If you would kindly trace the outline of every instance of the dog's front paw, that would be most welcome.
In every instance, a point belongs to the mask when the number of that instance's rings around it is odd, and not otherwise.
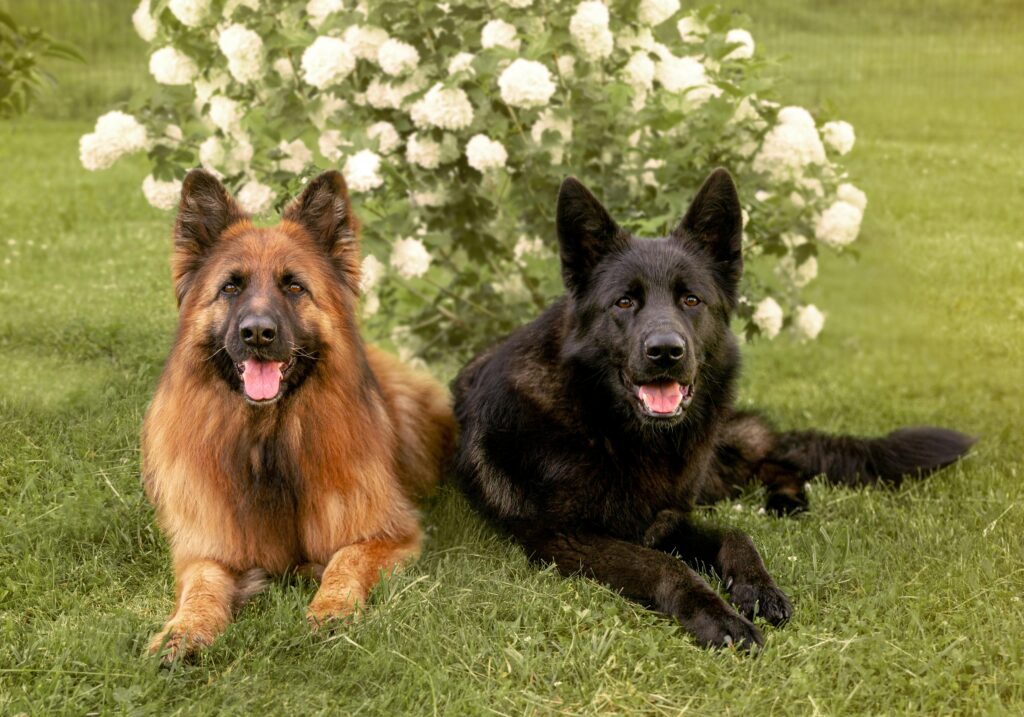
[[[766,510],[771,514],[782,517],[787,516],[795,516],[807,511],[809,507],[809,500],[805,490],[802,486],[797,489],[775,490],[769,489],[765,506]]]
[[[318,593],[310,604],[306,614],[306,618],[311,630],[315,632],[331,622],[342,622],[357,617],[359,609],[365,601],[365,596],[358,591],[351,589],[346,591],[324,594]]]
[[[771,584],[734,583],[730,589],[730,600],[743,615],[750,619],[756,616],[761,617],[773,625],[780,625],[788,621],[792,615],[793,609],[788,597],[776,586]]]
[[[148,652],[151,656],[159,655],[162,663],[168,666],[177,661],[188,661],[195,657],[198,652],[212,643],[212,638],[200,629],[192,628],[186,625],[172,622],[168,624],[150,640]]]
[[[724,605],[720,608],[704,609],[697,612],[691,619],[684,621],[684,625],[701,646],[713,648],[734,647],[741,650],[749,650],[756,646],[762,646],[764,642],[762,634],[751,621]]]

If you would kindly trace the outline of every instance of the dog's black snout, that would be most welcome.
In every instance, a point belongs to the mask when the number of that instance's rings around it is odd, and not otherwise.
[[[648,359],[661,366],[670,366],[682,359],[685,354],[686,344],[682,336],[674,332],[667,332],[653,334],[647,337],[644,343],[645,354]]]
[[[240,338],[246,345],[254,347],[263,347],[273,343],[277,336],[277,326],[273,319],[264,315],[251,315],[242,320],[239,327]]]

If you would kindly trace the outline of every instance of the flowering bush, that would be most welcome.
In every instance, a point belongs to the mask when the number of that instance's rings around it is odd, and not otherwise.
[[[551,0],[465,0],[460,2],[320,0],[143,0],[132,18],[141,37],[151,45],[150,70],[156,82],[152,93],[98,119],[96,131],[81,138],[81,160],[86,169],[104,169],[124,153],[146,150],[153,166],[142,190],[154,207],[172,209],[183,172],[198,163],[221,175],[247,210],[258,215],[280,207],[315,171],[341,167],[364,221],[363,316],[371,332],[390,336],[402,352],[457,359],[527,320],[560,291],[553,209],[560,181],[572,172],[588,183],[626,227],[641,235],[665,234],[711,167],[726,166],[738,180],[744,207],[747,272],[740,315],[748,333],[774,337],[787,325],[806,338],[815,338],[825,322],[821,311],[800,301],[800,289],[816,277],[819,251],[841,251],[857,237],[866,201],[837,162],[854,144],[853,127],[838,120],[819,125],[807,110],[773,102],[770,66],[758,57],[752,35],[730,14],[711,8],[684,12],[678,0],[555,2]]]

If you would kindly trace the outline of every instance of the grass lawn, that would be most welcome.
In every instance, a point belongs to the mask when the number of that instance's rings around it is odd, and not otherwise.
[[[173,604],[169,556],[139,485],[137,432],[176,323],[168,266],[170,219],[147,206],[140,192],[143,164],[126,159],[109,171],[91,175],[77,164],[77,138],[119,93],[144,78],[142,44],[130,37],[130,3],[1,2],[93,50],[94,63],[29,118],[0,124],[0,361],[7,373],[0,385],[0,713],[508,714],[1024,714],[1024,330],[1024,123],[1024,8],[1011,0],[988,3],[976,13],[967,1],[732,2],[751,14],[759,51],[784,57],[787,100],[819,109],[829,99],[858,130],[850,168],[870,200],[857,260],[827,260],[808,297],[828,312],[828,325],[817,342],[802,345],[786,338],[747,347],[744,398],[785,425],[870,434],[913,422],[950,425],[983,437],[964,464],[896,491],[851,491],[813,485],[811,513],[794,521],[761,516],[757,493],[715,508],[714,518],[750,532],[797,612],[784,629],[766,628],[767,646],[757,658],[696,648],[679,627],[586,580],[566,580],[528,565],[520,551],[481,525],[454,491],[446,490],[425,511],[429,540],[422,560],[375,591],[365,618],[330,635],[309,635],[302,614],[315,589],[306,583],[277,584],[245,608],[223,638],[194,665],[163,672],[140,655]],[[110,16],[105,25],[75,19]]]

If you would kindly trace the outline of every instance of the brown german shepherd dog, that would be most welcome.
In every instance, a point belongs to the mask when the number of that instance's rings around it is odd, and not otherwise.
[[[142,433],[144,486],[170,544],[176,580],[176,604],[170,619],[149,645],[167,661],[193,654],[226,629],[236,608],[265,585],[266,577],[298,571],[322,580],[306,616],[314,628],[327,619],[345,617],[363,602],[380,576],[419,554],[421,535],[414,500],[427,494],[443,475],[453,450],[455,425],[446,391],[428,376],[410,370],[392,357],[362,343],[355,318],[360,266],[358,227],[341,174],[322,173],[287,207],[279,226],[257,229],[213,174],[195,169],[185,178],[174,232],[173,277],[180,315],[175,343],[146,416]]]

